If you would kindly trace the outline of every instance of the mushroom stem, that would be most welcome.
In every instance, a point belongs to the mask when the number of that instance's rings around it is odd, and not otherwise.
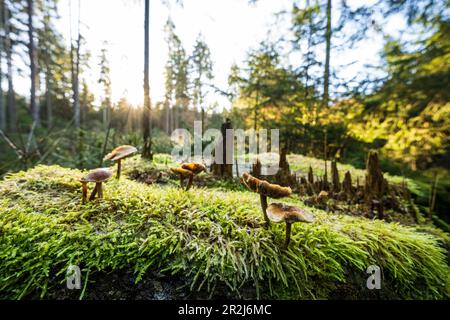
[[[267,200],[267,196],[262,194],[260,194],[260,197],[261,205],[264,217],[266,225],[267,226],[271,225],[270,224],[270,221],[267,215],[267,205],[268,207]]]
[[[85,204],[87,199],[87,193],[88,191],[87,184],[86,182],[82,182],[82,203]]]
[[[118,159],[120,160],[117,160],[117,171],[116,178],[118,179],[120,178],[121,170],[121,163],[122,159]]]
[[[186,187],[186,191],[189,190],[192,185],[193,181],[194,174],[192,174],[189,176],[189,180],[188,183]]]
[[[103,198],[102,182],[100,182],[98,183],[97,184],[98,198]]]
[[[184,179],[182,174],[179,175],[180,179],[180,187],[183,188],[184,186]]]
[[[90,201],[94,200],[97,193],[98,182],[97,184],[96,182],[96,185],[89,198]]]
[[[284,248],[287,249],[290,242],[291,229],[291,225],[293,224],[286,222],[286,234]]]

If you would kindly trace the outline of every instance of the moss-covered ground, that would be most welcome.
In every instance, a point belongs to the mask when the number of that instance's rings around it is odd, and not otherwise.
[[[448,299],[450,295],[450,273],[445,246],[449,241],[448,236],[434,227],[426,225],[408,226],[356,217],[332,214],[316,209],[308,208],[316,217],[315,222],[310,224],[294,223],[291,244],[287,250],[283,250],[284,226],[276,224],[264,229],[258,195],[235,186],[217,182],[193,187],[190,191],[182,191],[171,176],[160,176],[161,183],[143,183],[129,178],[139,160],[135,158],[125,161],[125,174],[119,181],[112,179],[104,185],[105,198],[81,205],[81,186],[78,180],[83,171],[53,166],[38,166],[25,172],[13,173],[0,182],[0,298],[54,298],[65,285],[65,274],[69,265],[79,265],[82,273],[82,290],[77,291],[77,298],[89,298],[97,280],[107,274],[124,273],[137,289],[153,271],[176,280],[180,290],[193,297],[208,297],[314,299],[339,298],[397,298]],[[373,291],[366,289],[366,270],[369,265],[379,265],[382,273],[382,289]],[[157,165],[148,163],[148,168],[165,169],[167,161],[159,159]],[[283,202],[305,207],[295,195]]]

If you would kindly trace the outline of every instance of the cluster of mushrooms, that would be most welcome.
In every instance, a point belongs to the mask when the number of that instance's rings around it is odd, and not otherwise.
[[[312,214],[295,206],[279,203],[272,203],[268,205],[267,198],[279,199],[290,196],[292,192],[291,188],[269,183],[269,182],[254,177],[248,173],[244,173],[242,177],[243,183],[252,191],[260,195],[261,206],[267,228],[271,222],[276,223],[284,222],[286,225],[286,234],[284,248],[287,248],[290,242],[291,230],[292,224],[296,222],[313,222],[314,218]],[[96,184],[94,189],[90,195],[89,200],[94,200],[96,196],[103,199],[103,192],[102,183],[107,181],[113,176],[109,168],[98,168],[90,172],[79,180],[82,184],[83,198],[83,205],[87,200],[88,187],[87,184],[91,182]],[[180,187],[184,189],[184,180],[188,177],[188,181],[185,190],[189,190],[193,183],[194,176],[204,171],[206,172],[206,168],[203,164],[194,162],[182,164],[181,167],[171,168],[171,171],[179,176],[180,180]],[[104,157],[104,160],[108,160],[117,162],[117,168],[116,179],[120,178],[122,162],[125,158],[130,156],[138,151],[135,147],[128,145],[123,145],[116,148]]]
[[[99,198],[103,198],[103,192],[102,183],[107,181],[113,176],[109,168],[99,168],[91,171],[85,176],[81,178],[83,198],[82,199],[83,204],[87,202],[87,198],[88,188],[87,184],[90,182],[95,183],[96,185],[89,198],[89,200],[94,200],[97,194]],[[112,161],[117,162],[117,169],[116,178],[120,179],[122,160],[138,151],[135,147],[128,145],[123,145],[116,148],[106,155],[103,160],[108,160]]]
[[[268,198],[278,199],[290,196],[292,192],[291,188],[269,183],[269,182],[254,177],[248,173],[243,173],[242,180],[247,187],[250,190],[260,194],[261,205],[267,228],[270,224],[270,222],[277,223],[284,222],[286,225],[286,236],[284,246],[286,249],[290,243],[291,229],[292,224],[296,222],[305,222],[309,223],[314,221],[314,216],[310,213],[297,207],[280,203],[273,203],[268,206],[267,199]]]
[[[181,167],[177,168],[171,168],[171,171],[176,174],[179,175],[180,181],[180,187],[183,188],[184,186],[184,179],[187,178],[189,179],[185,190],[189,190],[193,183],[193,180],[194,176],[204,171],[206,172],[206,168],[203,164],[193,162],[195,163],[190,163],[182,164]]]

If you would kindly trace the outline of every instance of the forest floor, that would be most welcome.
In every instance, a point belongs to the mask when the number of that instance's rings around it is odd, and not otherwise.
[[[112,178],[104,187],[105,198],[82,204],[80,179],[83,171],[55,166],[38,166],[25,172],[10,174],[0,182],[0,298],[104,299],[243,298],[326,299],[340,298],[353,299],[379,299],[402,298],[437,299],[450,298],[449,235],[426,221],[410,225],[331,212],[308,206],[295,194],[282,202],[300,207],[311,212],[316,217],[312,224],[294,223],[291,243],[288,249],[283,249],[284,226],[276,223],[265,229],[258,195],[250,192],[237,180],[222,181],[204,173],[195,178],[192,190],[186,191],[179,188],[177,179],[169,173],[170,161],[168,156],[158,155],[152,163],[136,157],[124,161],[124,176],[118,181]],[[65,272],[70,265],[78,265],[82,273],[82,290],[65,289]],[[382,289],[373,291],[366,288],[366,268],[371,265],[380,266],[382,273]]]

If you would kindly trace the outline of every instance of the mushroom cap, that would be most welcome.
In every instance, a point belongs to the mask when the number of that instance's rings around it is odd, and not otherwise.
[[[122,159],[131,155],[138,151],[137,150],[136,148],[130,145],[123,145],[116,148],[106,155],[103,160],[109,160],[114,161]]]
[[[277,199],[289,196],[292,192],[291,187],[284,187],[277,184],[272,184],[264,180],[257,179],[248,173],[246,171],[243,175],[243,182],[249,189],[253,191],[272,198]]]
[[[195,174],[198,174],[203,171],[206,171],[206,167],[202,164],[201,163],[197,163],[193,162],[194,163],[188,163],[184,164],[183,163],[181,167],[186,170],[188,170]]]
[[[321,190],[318,196],[321,197],[328,197],[328,195],[329,195],[327,191],[322,190],[322,192]]]
[[[314,221],[314,216],[310,213],[304,210],[297,207],[284,204],[280,203],[271,203],[267,208],[267,215],[270,220],[275,223],[282,222],[290,223],[299,222],[306,222],[310,223]]]
[[[183,176],[184,177],[186,177],[192,175],[192,172],[188,170],[181,168],[170,168],[171,171],[177,174],[179,174]]]
[[[91,171],[85,176],[79,180],[82,182],[94,182],[98,183],[100,182],[104,182],[110,179],[112,175],[112,172],[108,169],[110,168],[99,168]]]

